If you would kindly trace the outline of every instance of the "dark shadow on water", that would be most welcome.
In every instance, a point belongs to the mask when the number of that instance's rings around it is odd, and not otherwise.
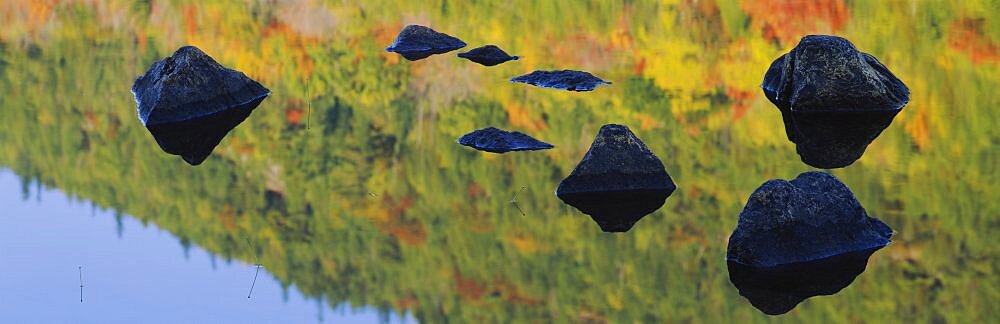
[[[743,296],[756,308],[768,315],[779,315],[789,312],[801,302],[813,296],[834,295],[852,283],[858,275],[865,271],[869,257],[881,247],[842,254],[827,258],[806,262],[789,264],[773,267],[755,267],[727,260],[730,280]]]
[[[162,150],[168,153],[181,156],[188,163],[194,165],[200,164],[211,154],[214,149],[230,131],[245,120],[256,106],[266,97],[260,97],[241,106],[232,108],[206,117],[192,120],[151,126],[147,127]]]

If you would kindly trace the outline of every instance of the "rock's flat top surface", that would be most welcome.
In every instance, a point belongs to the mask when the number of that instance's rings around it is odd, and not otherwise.
[[[394,52],[398,53],[411,61],[425,58],[431,55],[445,53],[465,47],[467,44],[458,38],[436,31],[428,27],[417,25],[408,25],[402,30],[393,43],[385,49],[388,52]]]
[[[487,66],[494,66],[511,60],[515,60],[519,59],[519,56],[511,56],[500,48],[494,45],[488,45],[476,48],[469,51],[457,54],[458,57],[467,59],[474,62]]]
[[[840,37],[824,35],[810,35],[803,38],[793,50],[774,61],[766,74],[762,87],[767,97],[780,108],[801,111],[841,111],[864,110],[886,110],[901,109],[909,100],[909,89],[873,56],[859,51],[849,40]]]
[[[810,171],[801,174],[793,181],[769,180],[751,194],[745,207],[739,216],[738,225],[730,237],[727,256],[728,260],[755,267],[771,267],[826,258],[845,253],[885,246],[893,233],[890,227],[876,218],[869,217],[848,187],[831,175],[823,172]]]
[[[270,95],[270,91],[241,72],[225,68],[199,49],[192,46],[185,46],[180,48],[169,57],[154,63],[146,73],[133,82],[132,92],[138,105],[138,115],[144,126],[150,126],[168,123],[189,121],[239,107],[243,109],[252,109],[257,106],[246,107],[246,103],[257,102]]]
[[[543,71],[539,70],[531,73],[513,78],[511,81],[516,82],[525,83],[541,87],[573,91],[591,91],[602,85],[611,85],[612,83],[603,80],[587,72],[571,70]]]
[[[591,216],[606,232],[623,232],[629,230],[634,223],[646,215],[660,208],[676,187],[659,159],[625,126],[610,124],[602,127],[589,150],[571,173],[560,184],[557,190],[557,196],[568,204]]]
[[[550,149],[555,146],[538,140],[528,135],[516,131],[512,132],[506,131],[492,127],[481,129],[463,135],[457,142],[462,145],[472,147],[478,150],[496,153],[504,153],[512,151],[539,150]]]

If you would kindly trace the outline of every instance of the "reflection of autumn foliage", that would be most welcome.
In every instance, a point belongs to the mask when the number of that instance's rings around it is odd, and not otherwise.
[[[537,305],[542,303],[542,300],[531,297],[523,293],[515,284],[508,280],[498,276],[489,283],[476,280],[476,279],[464,276],[461,272],[456,269],[453,276],[457,294],[465,300],[476,301],[482,299],[489,291],[489,296],[500,298],[504,301],[511,304],[526,305]]]
[[[522,106],[512,102],[505,105],[504,108],[507,113],[511,125],[520,128],[530,131],[535,131],[547,128],[545,121],[540,118],[534,118],[532,113],[527,110]]]
[[[726,87],[726,96],[732,101],[732,120],[736,121],[744,116],[753,100],[756,99],[757,92],[745,90],[737,89],[734,87]]]
[[[382,208],[374,219],[376,227],[381,231],[389,234],[406,244],[411,245],[419,245],[425,242],[427,234],[423,224],[416,220],[405,218],[406,213],[413,205],[414,199],[410,196],[405,196],[399,199],[395,199],[390,195],[386,195]]]
[[[419,306],[419,301],[416,297],[412,296],[407,296],[396,301],[395,306],[397,310],[414,309]]]
[[[377,44],[391,44],[394,40],[399,31],[403,28],[402,24],[397,22],[390,24],[376,24],[371,30],[372,37]],[[400,63],[400,55],[393,53],[383,51],[379,51],[379,55],[387,62],[393,64]]]
[[[948,39],[948,47],[967,54],[975,64],[1000,61],[1000,54],[998,54],[998,46],[988,37],[983,34],[985,18],[963,18],[957,20],[950,25]]]
[[[533,298],[525,294],[513,283],[508,280],[500,278],[493,281],[493,288],[492,295],[502,297],[504,301],[512,304],[527,305],[537,305],[542,303],[540,299]]]
[[[302,101],[297,99],[289,99],[287,105],[285,112],[286,121],[292,125],[298,125],[302,124],[302,120],[304,116],[304,113]]]
[[[912,138],[917,148],[922,149],[926,148],[930,141],[927,122],[927,115],[926,110],[919,110],[913,119],[905,125],[905,130]]]
[[[919,15],[896,14],[897,2],[829,1],[812,2],[677,0],[549,6],[554,1],[510,1],[512,17],[483,2],[419,3],[374,0],[353,4],[302,0],[203,2],[65,0],[51,7],[46,1],[0,1],[0,46],[0,82],[7,91],[0,126],[0,165],[156,225],[224,258],[253,260],[241,233],[260,243],[261,260],[281,283],[333,305],[411,310],[421,322],[477,322],[502,311],[506,322],[617,323],[687,321],[727,322],[760,315],[734,292],[710,288],[726,281],[724,267],[708,266],[724,253],[725,238],[748,194],[763,180],[803,169],[784,133],[779,113],[760,93],[761,78],[772,60],[788,49],[801,34],[842,27],[851,8],[851,26],[842,31],[881,59],[911,87],[913,99],[853,170],[876,169],[881,176],[847,170],[844,181],[868,195],[868,204],[901,231],[900,243],[876,254],[865,291],[847,289],[842,297],[795,310],[793,321],[822,321],[837,308],[858,307],[858,314],[885,313],[884,304],[854,304],[860,295],[899,296],[897,312],[920,309],[960,322],[981,322],[992,314],[979,308],[993,291],[969,289],[940,292],[939,299],[970,306],[951,313],[927,299],[923,288],[896,282],[885,262],[904,262],[938,274],[956,287],[996,285],[955,269],[974,268],[990,273],[988,236],[970,228],[988,228],[996,205],[989,203],[996,181],[988,181],[996,124],[984,110],[997,105],[995,65],[970,65],[997,59],[993,23],[935,2],[913,2]],[[127,85],[152,62],[188,40],[223,63],[262,81],[275,94],[214,151],[214,161],[193,169],[162,153],[135,118],[135,107]],[[586,151],[597,125],[609,122],[627,123],[685,181],[684,190],[636,232],[612,241],[594,240],[592,223],[553,198],[551,188]],[[489,69],[444,55],[413,63],[383,49],[409,21],[426,23],[467,39],[471,46],[493,41],[525,59]],[[574,148],[537,155],[498,156],[471,152],[451,143],[461,134],[493,123]],[[536,69],[564,68],[586,69],[616,84],[591,94],[568,94],[506,84],[509,77]],[[526,181],[538,182],[517,196],[528,216],[506,201]],[[919,245],[914,237],[934,237],[935,245]],[[319,130],[302,137],[302,124]],[[251,15],[243,4],[258,5]],[[621,262],[606,262],[615,253]]]
[[[0,21],[11,22],[16,21],[20,21],[31,34],[36,37],[42,32],[43,26],[49,22],[50,18],[53,18],[53,10],[58,2],[54,0],[40,0],[38,1],[0,1]],[[4,38],[6,33],[0,31],[0,39]]]
[[[311,75],[315,65],[313,58],[306,51],[307,46],[318,44],[321,39],[314,37],[305,35],[299,32],[286,23],[275,20],[273,20],[262,30],[262,34],[265,39],[273,37],[286,41],[285,46],[295,63],[296,75],[307,78]]]
[[[222,210],[218,215],[224,227],[231,232],[236,232],[238,229],[235,219],[235,210],[231,204],[225,204]]]
[[[485,292],[486,284],[464,276],[460,272],[456,270],[453,276],[455,283],[455,287],[456,291],[461,298],[465,300],[479,300]]]
[[[779,41],[783,44],[795,44],[803,35],[821,33],[834,33],[843,29],[849,18],[849,13],[843,0],[760,0],[742,2],[742,8],[751,18],[751,28],[761,31],[766,38]]]

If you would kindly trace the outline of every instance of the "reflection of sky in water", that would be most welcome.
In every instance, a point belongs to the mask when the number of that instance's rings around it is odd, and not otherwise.
[[[178,239],[153,225],[144,225],[129,217],[121,217],[121,238],[116,233],[118,226],[112,211],[94,210],[85,202],[74,201],[58,190],[42,189],[40,196],[32,184],[31,198],[24,199],[19,179],[8,170],[0,170],[0,288],[0,323],[117,322],[147,323],[234,322],[250,323],[261,322],[306,323],[322,321],[328,323],[415,322],[411,315],[404,318],[393,315],[389,318],[370,308],[352,309],[330,309],[325,301],[307,300],[293,287],[286,292],[270,274],[262,270],[253,291],[252,299],[246,298],[254,272],[253,266],[239,261],[231,262],[219,259],[194,245],[186,253]],[[84,302],[80,304],[78,266],[83,265]]]

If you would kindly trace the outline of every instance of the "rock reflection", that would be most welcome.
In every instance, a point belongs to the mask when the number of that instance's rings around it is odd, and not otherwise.
[[[660,160],[626,126],[610,124],[602,127],[589,150],[570,175],[561,182],[557,190],[557,196],[566,203],[591,216],[605,232],[625,232],[631,229],[636,222],[646,215],[660,208],[676,187]]]
[[[172,56],[154,63],[144,75],[135,80],[132,91],[138,106],[139,118],[165,152],[180,156],[191,165],[201,164],[229,132],[247,118],[254,109],[270,94],[269,90],[240,72],[225,68],[195,46],[180,47]]]
[[[856,277],[865,271],[869,256],[882,247],[846,253],[827,258],[805,262],[788,264],[772,267],[755,267],[727,260],[730,281],[753,306],[768,315],[778,315],[786,313],[793,309],[801,302],[810,297],[835,294],[852,283]]]
[[[894,117],[909,100],[909,89],[874,57],[860,51],[848,40],[840,37],[821,35],[811,35],[803,38],[791,52],[781,56],[772,63],[764,78],[762,88],[766,96],[781,111],[788,139],[796,144],[796,149],[803,162],[817,168],[840,168],[851,164],[862,156],[867,147],[892,121]]]

